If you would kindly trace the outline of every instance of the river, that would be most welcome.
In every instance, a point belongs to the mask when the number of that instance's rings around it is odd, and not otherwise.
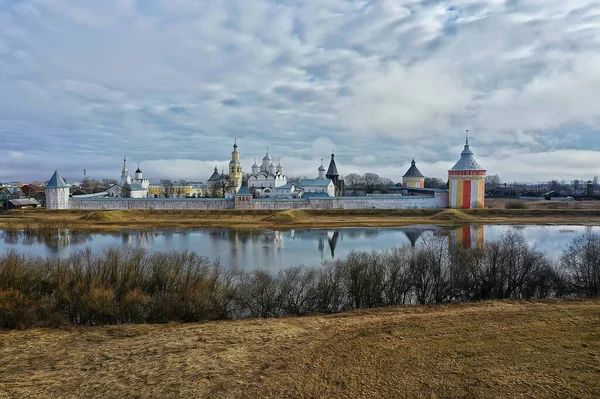
[[[49,232],[1,231],[0,251],[4,252],[10,249],[33,255],[66,257],[75,251],[90,247],[96,254],[110,247],[142,247],[150,251],[179,251],[190,250],[213,259],[220,259],[223,265],[247,269],[262,269],[273,271],[297,265],[316,265],[324,261],[346,256],[352,250],[383,250],[402,245],[418,245],[422,240],[432,236],[448,237],[449,245],[458,245],[469,248],[481,246],[487,241],[498,239],[502,234],[510,230],[519,230],[530,245],[535,246],[550,256],[557,257],[573,238],[587,231],[600,232],[600,226],[538,225],[515,226],[499,225],[474,225],[456,229],[438,226],[417,225],[395,228],[356,228],[273,230],[240,230],[228,228],[132,230],[127,229],[117,233],[92,233],[58,230]]]

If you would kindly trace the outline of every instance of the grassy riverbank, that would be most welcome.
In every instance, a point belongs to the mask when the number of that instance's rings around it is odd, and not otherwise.
[[[530,397],[591,398],[600,394],[600,300],[572,301],[550,300],[531,302],[506,301],[419,307],[360,310],[335,315],[230,321],[195,324],[135,325],[0,332],[0,397],[218,397],[222,398],[289,397],[373,397],[444,398],[457,397],[480,398]]]
[[[28,226],[43,227],[66,227],[90,230],[119,230],[123,228],[200,227],[273,228],[283,229],[296,228],[341,227],[388,227],[421,224],[460,225],[476,223],[491,224],[600,224],[600,203],[559,203],[549,201],[523,204],[524,209],[505,209],[511,204],[505,204],[499,201],[490,201],[490,206],[485,209],[462,210],[436,209],[382,210],[319,210],[265,211],[243,210],[213,211],[191,211],[185,210],[163,211],[159,210],[95,211],[70,210],[60,211],[37,210],[0,212],[0,228],[23,228]]]

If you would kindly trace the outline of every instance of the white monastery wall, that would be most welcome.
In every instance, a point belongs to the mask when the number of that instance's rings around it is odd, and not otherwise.
[[[154,209],[163,210],[217,210],[234,209],[234,199],[229,200],[217,199],[156,199],[152,198],[144,199],[123,198],[107,199],[69,199],[69,209],[109,210],[124,210],[131,209],[150,210]]]
[[[436,193],[435,196],[399,196],[389,195],[358,197],[345,197],[310,199],[265,199],[253,200],[240,206],[245,209],[268,210],[311,209],[409,209],[446,208],[448,204],[448,193]],[[156,199],[152,198],[146,199],[119,198],[83,199],[71,199],[67,202],[70,209],[111,210],[139,209],[146,210],[158,209],[163,210],[217,210],[234,209],[234,199]]]

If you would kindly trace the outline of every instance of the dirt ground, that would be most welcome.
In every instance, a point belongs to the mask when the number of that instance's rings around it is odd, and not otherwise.
[[[137,325],[0,332],[0,398],[316,398],[600,398],[600,300],[581,301],[497,302],[367,310],[327,316],[229,321],[198,324]]]
[[[297,228],[340,227],[389,227],[422,224],[447,225],[451,226],[473,224],[600,224],[600,201],[580,202],[534,201],[520,201],[500,199],[488,199],[485,209],[457,210],[447,209],[369,210],[328,210],[250,211],[237,210],[223,211],[146,211],[138,210],[116,211],[90,211],[72,210],[58,211],[36,210],[0,212],[0,229],[20,229],[67,228],[85,230],[119,231],[124,228],[161,228],[172,227],[195,228],[209,227],[262,228],[288,229]],[[509,209],[516,204],[523,209]]]

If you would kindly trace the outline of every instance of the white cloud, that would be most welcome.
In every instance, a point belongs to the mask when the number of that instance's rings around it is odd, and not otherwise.
[[[320,2],[221,0],[119,1],[34,0],[27,2],[0,2],[0,134],[4,150],[25,156],[0,158],[0,179],[46,179],[56,167],[75,177],[85,168],[102,177],[118,177],[122,153],[144,162],[146,176],[199,179],[209,176],[215,162],[224,165],[228,160],[233,137],[239,137],[244,164],[248,170],[254,156],[261,157],[269,144],[276,158],[281,157],[288,174],[313,176],[319,164],[334,148],[341,173],[374,171],[398,180],[414,156],[423,173],[443,178],[460,153],[464,129],[471,129],[477,159],[491,172],[507,180],[545,180],[549,174],[561,174],[555,178],[600,174],[598,167],[590,160],[600,148],[598,94],[600,87],[600,8],[593,0],[533,0],[525,2],[466,0],[451,1],[391,0],[366,1],[325,0]],[[585,161],[581,166],[570,157]]]

